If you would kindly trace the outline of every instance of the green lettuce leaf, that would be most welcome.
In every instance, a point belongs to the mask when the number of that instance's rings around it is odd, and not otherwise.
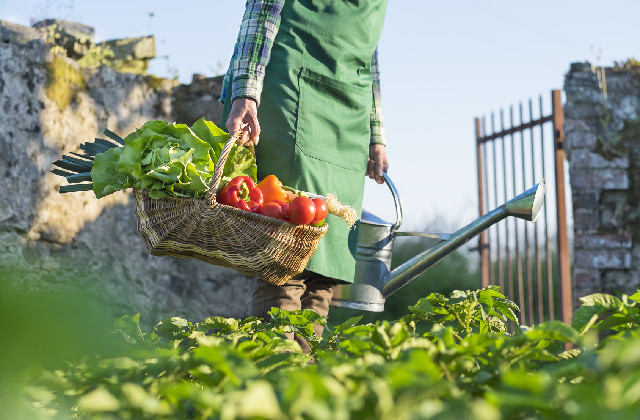
[[[123,150],[122,146],[110,149],[105,152],[95,156],[91,172],[94,192],[98,199],[122,189],[130,187],[131,184],[125,174],[118,170],[117,163]]]
[[[152,198],[161,198],[168,195],[183,197],[203,197],[208,190],[215,168],[216,163],[229,136],[213,123],[202,119],[198,120],[191,128],[184,124],[171,124],[166,121],[149,121],[125,138],[125,146],[112,149],[96,156],[91,174],[96,197],[100,198],[119,190],[130,187],[148,190]],[[225,163],[220,187],[224,185],[235,176],[244,175],[257,179],[257,168],[255,158],[247,149],[234,145]]]

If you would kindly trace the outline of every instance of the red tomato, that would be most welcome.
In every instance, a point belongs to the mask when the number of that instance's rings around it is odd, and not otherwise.
[[[308,224],[314,219],[315,213],[315,205],[313,201],[307,197],[298,196],[290,203],[289,210],[289,216],[291,220],[294,224],[301,225]]]
[[[263,215],[274,218],[279,219],[283,219],[283,212],[279,204],[275,202],[267,202],[261,206],[258,212]]]
[[[324,220],[328,213],[328,208],[326,203],[323,199],[319,198],[314,198],[313,200],[315,207],[315,215],[313,219],[310,224],[315,225]]]
[[[278,203],[280,206],[283,213],[283,219],[288,220],[289,218],[289,204],[281,200],[273,200],[273,202]]]

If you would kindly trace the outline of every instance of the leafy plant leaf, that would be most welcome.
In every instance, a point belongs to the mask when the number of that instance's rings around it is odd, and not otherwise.
[[[161,198],[168,195],[182,197],[203,197],[209,189],[212,177],[221,152],[229,136],[211,122],[200,118],[191,128],[184,124],[171,124],[166,121],[149,121],[124,139],[124,146],[112,148],[96,155],[91,171],[94,193],[100,198],[119,190],[131,187],[147,190],[152,198]],[[247,149],[234,144],[224,164],[220,188],[237,175],[248,175],[255,180],[257,176],[257,168],[255,158]]]

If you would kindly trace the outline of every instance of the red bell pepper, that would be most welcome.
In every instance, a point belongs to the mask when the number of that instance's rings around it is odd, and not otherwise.
[[[234,178],[221,190],[217,194],[216,198],[219,203],[232,206],[246,211],[257,212],[263,203],[264,202],[262,192],[256,185],[254,180],[248,176],[239,176]]]

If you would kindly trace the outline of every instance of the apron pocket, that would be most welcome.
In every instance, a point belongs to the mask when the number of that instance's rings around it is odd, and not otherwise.
[[[372,98],[371,90],[330,78],[306,68],[302,68],[299,77],[299,98],[296,127],[296,146],[307,156],[347,169],[364,173],[367,160],[370,137],[370,114]]]

